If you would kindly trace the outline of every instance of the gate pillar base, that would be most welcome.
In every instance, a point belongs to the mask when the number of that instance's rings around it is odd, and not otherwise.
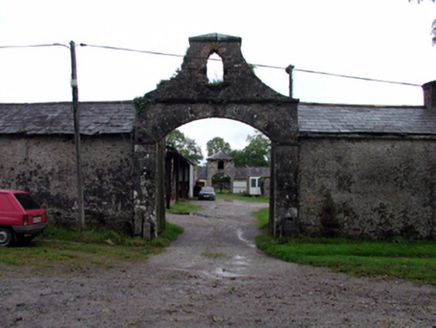
[[[157,191],[158,187],[157,182],[157,144],[145,144],[141,145],[135,145],[134,162],[135,171],[137,172],[135,184],[134,199],[134,235],[139,236],[145,239],[152,239],[157,237],[158,230],[157,227]]]
[[[299,232],[298,229],[298,183],[297,179],[298,167],[298,145],[273,145],[271,151],[272,166],[271,179],[272,184],[270,200],[270,215],[269,228],[270,234],[276,237],[297,237]]]

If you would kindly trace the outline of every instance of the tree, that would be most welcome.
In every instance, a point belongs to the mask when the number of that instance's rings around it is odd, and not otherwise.
[[[233,150],[229,152],[229,155],[234,158],[235,166],[238,167],[250,166],[248,163],[247,154],[243,151],[245,150]]]
[[[180,131],[176,129],[169,133],[166,137],[166,145],[173,147],[188,159],[195,163],[199,163],[203,158],[202,152],[200,147],[196,144],[195,140],[191,139],[187,137]]]
[[[260,133],[256,131],[255,135],[247,136],[247,141],[249,144],[242,150],[234,150],[229,153],[235,160],[235,166],[238,167],[248,166],[253,167],[270,167],[270,157],[271,147],[270,140]]]
[[[269,139],[259,132],[256,132],[255,135],[249,136],[246,138],[249,143],[244,149],[244,151],[247,155],[250,166],[257,167],[269,167],[270,165],[271,159],[270,155],[271,151],[271,144]]]
[[[432,38],[432,42],[433,46],[436,45],[436,19],[435,19],[432,24],[431,31]],[[417,0],[417,3],[420,4],[422,2],[424,2],[424,0]],[[429,1],[435,2],[436,0],[431,0]],[[409,2],[413,2],[413,0],[409,0]]]
[[[208,156],[211,156],[221,151],[228,153],[232,150],[229,143],[224,141],[224,139],[220,137],[215,137],[207,142],[206,146],[207,148]]]
[[[432,41],[433,45],[436,45],[436,19],[435,19],[432,24],[432,32],[431,30],[432,37]]]

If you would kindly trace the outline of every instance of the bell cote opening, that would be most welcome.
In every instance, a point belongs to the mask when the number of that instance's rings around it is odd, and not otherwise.
[[[216,53],[212,53],[209,57],[207,63],[207,74],[208,84],[213,84],[222,83],[224,80],[224,68],[222,58]]]

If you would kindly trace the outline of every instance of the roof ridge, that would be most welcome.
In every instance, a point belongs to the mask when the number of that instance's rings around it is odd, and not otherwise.
[[[234,159],[233,157],[228,154],[228,153],[223,150],[221,150],[207,158],[207,160],[210,159]],[[227,156],[227,158],[221,158],[217,156],[222,154],[226,156],[223,157]]]
[[[1,106],[6,105],[11,105],[15,106],[22,105],[46,105],[67,104],[72,104],[72,102],[70,101],[55,101],[51,102],[30,102],[4,103],[0,103]],[[121,104],[133,104],[133,100],[114,100],[110,101],[80,101],[79,104]]]
[[[370,108],[425,108],[425,106],[423,105],[388,105],[366,104],[343,104],[339,103],[339,104],[331,103],[327,103],[305,102],[301,102],[300,101],[299,106],[312,106],[333,107],[349,107]]]

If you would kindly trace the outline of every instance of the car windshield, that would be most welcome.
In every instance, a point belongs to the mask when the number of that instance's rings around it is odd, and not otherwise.
[[[212,192],[215,190],[211,187],[203,187],[201,191]]]
[[[15,193],[14,195],[24,209],[27,210],[39,209],[41,208],[40,206],[29,194],[25,193]]]

